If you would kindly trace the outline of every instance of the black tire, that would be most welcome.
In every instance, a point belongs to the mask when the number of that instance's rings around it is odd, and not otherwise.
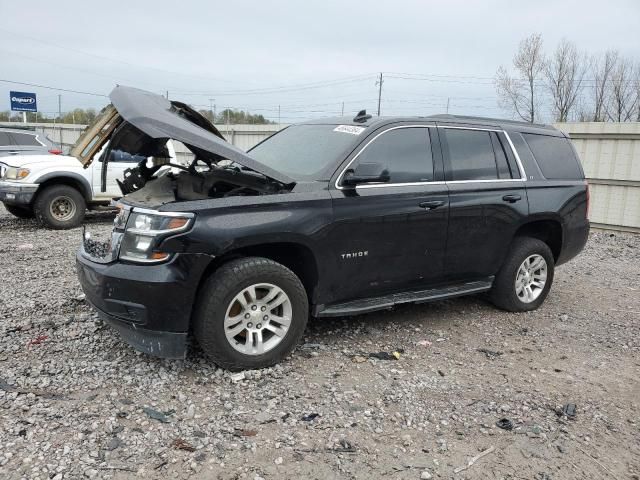
[[[34,210],[36,218],[42,225],[52,229],[68,229],[76,227],[80,225],[85,217],[86,209],[86,203],[84,198],[78,190],[68,185],[52,185],[39,192],[34,203]],[[62,211],[59,215],[54,215],[52,209],[57,212],[56,205],[62,202],[69,208],[69,214],[64,215]]]
[[[503,265],[495,278],[489,297],[493,304],[499,308],[512,312],[519,312],[535,310],[543,303],[547,296],[553,282],[555,264],[553,255],[548,245],[538,239],[527,237],[516,237],[511,247],[508,255]],[[539,255],[543,257],[546,263],[547,270],[546,281],[537,298],[529,303],[522,301],[516,293],[516,279],[518,271],[523,262],[532,255]]]
[[[279,362],[294,350],[302,337],[307,323],[309,313],[308,298],[304,287],[299,278],[290,270],[277,262],[262,257],[248,257],[230,261],[222,266],[205,281],[198,298],[194,315],[194,333],[198,342],[208,357],[221,367],[233,371],[269,367]],[[244,289],[257,283],[267,283],[275,285],[284,291],[290,300],[292,311],[291,323],[285,335],[277,345],[263,354],[250,355],[237,351],[226,338],[224,330],[224,321],[228,308],[236,295]]]
[[[32,209],[28,207],[21,207],[13,205],[4,204],[4,206],[9,213],[18,218],[23,219],[29,219],[34,217],[34,213]]]

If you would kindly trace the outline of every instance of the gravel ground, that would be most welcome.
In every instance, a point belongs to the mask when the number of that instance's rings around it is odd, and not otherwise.
[[[233,375],[211,365],[194,345],[186,361],[164,361],[136,353],[96,317],[83,299],[75,276],[74,255],[80,239],[80,229],[58,232],[37,228],[33,222],[13,218],[0,207],[0,479],[134,478],[277,479],[288,478],[486,478],[531,479],[640,478],[640,235],[594,233],[583,255],[559,269],[548,301],[536,313],[512,314],[497,311],[478,296],[347,318],[311,321],[302,347],[276,368]],[[92,213],[86,217],[92,231],[109,232],[111,215]],[[368,353],[401,351],[399,359],[383,360],[367,356]],[[577,404],[575,418],[557,413],[568,403]],[[510,419],[513,430],[497,428],[497,420]]]

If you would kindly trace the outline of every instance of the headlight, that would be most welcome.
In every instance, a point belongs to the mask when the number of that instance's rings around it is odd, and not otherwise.
[[[30,170],[26,168],[9,167],[6,171],[5,178],[11,180],[20,180],[25,178],[30,174]]]
[[[194,215],[190,213],[183,214],[158,212],[150,213],[133,210],[129,213],[128,218],[124,218],[126,225],[125,233],[120,248],[120,259],[136,262],[150,263],[163,261],[169,258],[170,254],[158,251],[158,247],[161,241],[168,236],[187,230],[190,226]],[[115,223],[118,229],[118,216]],[[119,215],[121,223],[123,218]]]

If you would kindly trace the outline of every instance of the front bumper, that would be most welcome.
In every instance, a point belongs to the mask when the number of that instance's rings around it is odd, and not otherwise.
[[[138,350],[151,355],[166,358],[184,358],[186,351],[186,340],[190,325],[190,319],[199,281],[211,257],[197,254],[176,254],[169,262],[155,265],[137,265],[118,261],[102,264],[91,261],[81,249],[76,256],[77,273],[80,283],[88,301],[109,324],[117,330],[125,341]]]
[[[39,187],[39,184],[34,184],[10,181],[5,180],[0,182],[0,201],[12,205],[30,205],[36,192]]]

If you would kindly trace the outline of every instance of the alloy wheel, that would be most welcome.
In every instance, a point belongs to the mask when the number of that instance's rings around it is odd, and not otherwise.
[[[534,254],[527,257],[520,266],[517,272],[515,282],[515,290],[519,300],[525,303],[530,303],[536,300],[542,293],[546,284],[547,278],[547,264],[545,259],[540,255]]]
[[[226,311],[224,323],[224,330],[227,341],[236,350],[246,355],[261,355],[276,347],[285,337],[290,326],[292,318],[292,303],[287,294],[278,286],[267,283],[261,283],[248,286],[239,292],[231,301]]]

